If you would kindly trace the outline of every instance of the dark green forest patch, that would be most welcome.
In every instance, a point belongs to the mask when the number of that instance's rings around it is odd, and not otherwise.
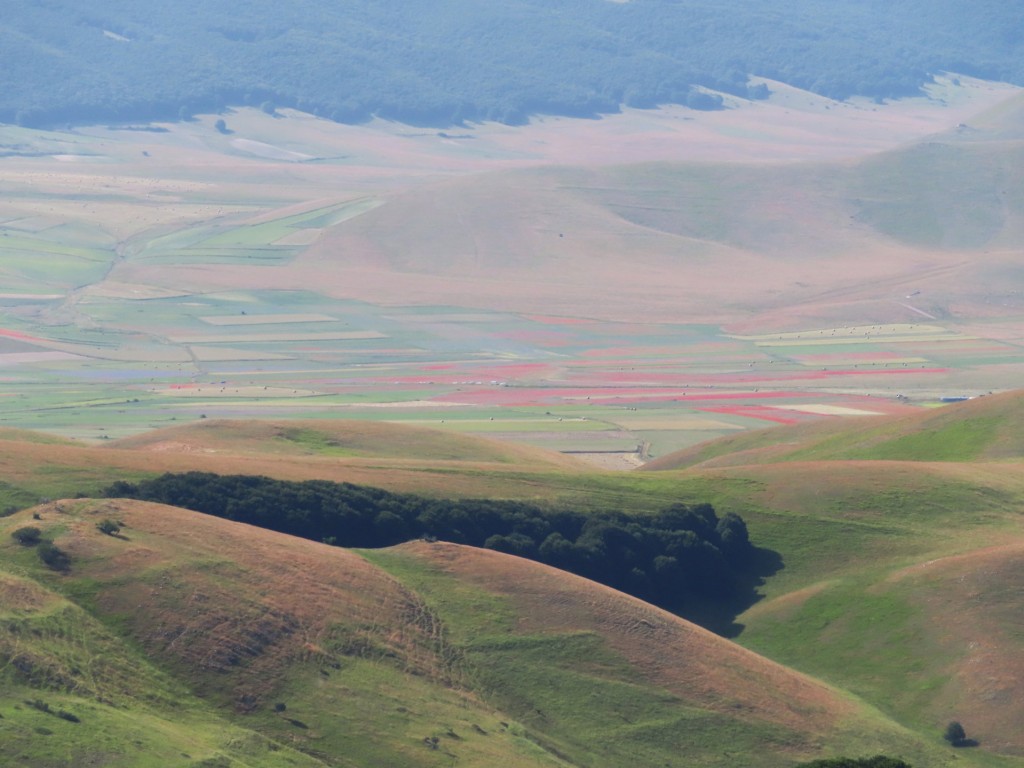
[[[267,477],[192,472],[166,475],[136,483],[116,482],[103,495],[163,503],[338,546],[366,548],[385,547],[422,537],[487,548],[534,560],[595,580],[673,611],[724,634],[734,633],[733,618],[757,599],[756,586],[780,565],[777,554],[751,545],[744,520],[732,512],[719,516],[710,504],[672,504],[652,514],[629,514],[622,512],[588,512],[544,508],[524,502],[495,500],[439,500],[350,484],[317,480],[300,482],[275,480]]]
[[[538,113],[589,117],[618,111],[621,106],[647,107],[672,103],[699,109],[721,108],[721,97],[704,89],[755,99],[769,95],[765,84],[749,84],[748,74],[775,79],[837,99],[858,95],[884,99],[914,94],[937,73],[946,71],[1018,83],[1024,82],[1023,20],[1013,3],[983,1],[822,3],[814,0],[748,0],[740,4],[660,0],[624,3],[575,0],[522,0],[510,3],[468,3],[461,0],[438,0],[416,4],[354,0],[341,4],[304,0],[284,4],[253,0],[242,15],[226,0],[184,0],[175,4],[97,0],[86,8],[69,0],[12,4],[0,25],[0,66],[7,75],[0,99],[0,120],[32,127],[76,123],[190,119],[193,114],[242,105],[258,106],[271,115],[280,107],[294,107],[342,122],[360,122],[373,116],[415,124],[445,126],[488,119],[515,125]]]

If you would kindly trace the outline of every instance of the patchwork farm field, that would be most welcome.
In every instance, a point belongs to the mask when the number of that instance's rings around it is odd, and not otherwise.
[[[709,326],[624,324],[596,320],[463,311],[456,307],[383,307],[303,292],[266,290],[137,298],[83,297],[74,304],[77,324],[55,328],[24,322],[0,330],[0,424],[48,431],[87,440],[101,440],[202,418],[332,418],[389,420],[480,434],[578,453],[624,453],[646,458],[737,431],[816,419],[899,413],[946,397],[980,393],[957,385],[977,375],[979,383],[992,366],[1016,366],[1019,352],[1013,345],[976,338],[937,325],[823,329],[771,337],[734,336]],[[62,300],[33,301],[58,308]],[[622,347],[627,334],[637,346]]]
[[[1000,244],[979,266],[963,251],[928,251],[855,222],[864,206],[837,193],[837,173],[860,195],[889,173],[876,160],[848,164],[928,135],[962,143],[957,125],[999,103],[1012,118],[1017,90],[967,80],[938,82],[930,98],[884,106],[801,101],[783,88],[775,101],[733,105],[721,114],[633,110],[598,121],[544,120],[522,129],[482,125],[456,137],[393,125],[341,126],[288,110],[273,118],[251,109],[226,114],[227,134],[213,130],[214,116],[144,130],[94,127],[52,133],[0,126],[0,423],[96,441],[204,418],[345,418],[425,424],[632,464],[723,435],[774,425],[892,413],[1018,385],[1024,372],[1024,304],[1016,294],[1011,220]],[[782,121],[816,138],[812,153],[794,156],[793,134],[777,131]],[[893,160],[922,175],[928,164]],[[1002,294],[988,288],[998,272]],[[758,150],[771,161],[750,162]],[[741,125],[748,139],[733,143]]]

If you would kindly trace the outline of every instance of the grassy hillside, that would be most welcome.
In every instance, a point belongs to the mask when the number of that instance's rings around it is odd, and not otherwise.
[[[168,508],[142,505],[66,502],[37,509],[39,526],[72,556],[67,574],[46,574],[31,550],[12,542],[8,532],[32,520],[26,513],[3,521],[5,560],[35,592],[49,594],[49,605],[33,605],[4,631],[5,689],[75,710],[83,721],[76,730],[55,731],[47,738],[3,743],[6,760],[21,756],[23,766],[46,765],[46,742],[73,759],[86,759],[95,747],[73,736],[103,737],[113,754],[104,765],[141,765],[134,760],[183,760],[188,765],[438,765],[449,763],[451,750],[432,750],[424,739],[456,729],[464,734],[455,748],[466,764],[485,765],[503,753],[516,765],[554,764],[522,737],[498,726],[496,713],[454,682],[457,672],[418,597],[353,554]],[[144,742],[136,742],[130,712],[167,722]],[[167,754],[196,719],[210,720],[178,754]],[[116,537],[98,533],[95,523],[113,516],[126,525]],[[47,719],[20,705],[22,728]],[[33,635],[48,640],[26,643],[21,637]],[[49,617],[59,608],[60,624]]]
[[[720,488],[718,506],[738,505],[749,523],[754,539],[781,552],[786,565],[765,586],[765,599],[738,617],[742,644],[857,693],[910,728],[938,733],[948,720],[963,720],[993,762],[999,753],[1011,764],[1024,753],[1015,690],[1020,654],[1018,573],[1022,547],[1021,500],[1024,489],[1020,444],[1021,392],[1013,392],[950,405],[902,418],[869,418],[799,427],[783,427],[713,443],[652,463],[651,468],[690,467],[677,478],[700,478]]]
[[[437,466],[445,463],[515,465],[521,468],[583,470],[584,466],[568,456],[551,451],[426,428],[382,422],[334,420],[274,421],[207,420],[192,424],[147,432],[131,437],[105,443],[104,448],[134,451],[224,453],[238,455],[318,456],[328,458],[361,458]]]
[[[764,602],[745,617],[748,629],[743,642],[766,654],[822,676],[866,698],[910,726],[937,732],[948,720],[961,720],[985,750],[1018,759],[1024,758],[1023,713],[1011,702],[1020,700],[1022,644],[1020,630],[1020,577],[1024,537],[1007,535],[1010,543],[896,568],[866,568],[855,577],[840,579]]]
[[[913,744],[911,738],[856,702],[756,657],[679,620],[608,589],[539,566],[492,553],[449,545],[412,544],[369,556],[417,586],[451,623],[452,637],[466,642],[466,658],[477,665],[479,678],[506,707],[543,731],[561,750],[586,756],[581,762],[594,765],[686,763],[729,766],[760,743],[759,765],[784,764],[810,743],[825,742],[830,752],[888,750],[942,761],[940,753]],[[575,702],[581,698],[593,704],[581,710]],[[805,735],[783,735],[792,728]],[[495,612],[500,605],[512,616]]]
[[[53,503],[0,521],[6,619],[0,638],[7,725],[17,737],[3,740],[2,755],[25,766],[46,766],[52,755],[99,756],[105,766],[183,759],[187,765],[448,765],[452,760],[471,765],[550,765],[659,765],[685,751],[684,765],[731,765],[734,752],[760,754],[763,766],[784,765],[826,749],[889,750],[937,758],[940,753],[862,705],[685,622],[606,588],[512,557],[448,545],[415,545],[362,558],[352,553],[159,505],[88,500]],[[68,571],[54,574],[8,534],[32,523],[71,557]],[[116,535],[102,534],[95,525],[106,518],[124,524]]]
[[[873,417],[830,421],[764,430],[722,439],[659,458],[645,465],[644,470],[653,471],[698,466],[744,465],[787,461],[881,460],[934,462],[938,461],[961,462],[1021,459],[1024,455],[1024,392],[1017,390],[951,404],[903,417]]]
[[[8,722],[18,722],[21,754],[62,742],[27,740],[37,727],[64,734],[83,749],[97,748],[67,720],[20,702],[42,699],[54,712],[86,713],[122,733],[105,700],[147,712],[168,737],[138,738],[154,754],[168,746],[194,756],[233,755],[243,742],[261,756],[269,739],[294,746],[310,758],[339,749],[357,764],[458,758],[468,764],[488,764],[496,748],[539,763],[622,765],[634,754],[657,766],[685,751],[696,765],[735,764],[736,754],[764,754],[764,765],[788,765],[811,755],[887,752],[921,765],[1011,766],[1022,753],[1017,665],[1020,650],[1018,579],[1024,478],[1016,445],[1019,394],[986,397],[901,419],[852,421],[841,431],[785,429],[759,434],[755,453],[740,453],[685,470],[633,473],[581,472],[567,465],[450,462],[431,470],[386,443],[404,436],[384,430],[360,438],[363,457],[319,456],[306,445],[278,444],[281,428],[211,423],[173,436],[197,441],[202,450],[152,450],[162,436],[112,448],[11,440],[0,442],[7,497],[14,506],[33,503],[47,488],[54,497],[171,467],[376,481],[395,490],[553,500],[587,509],[654,510],[672,501],[703,502],[743,514],[755,543],[780,553],[779,569],[760,586],[763,598],[726,629],[741,645],[827,683],[827,688],[615,592],[516,558],[444,545],[411,545],[363,554],[374,566],[350,553],[163,508],[118,501],[62,501],[0,519],[7,615],[31,622],[62,612],[39,648],[6,634],[8,659],[28,652],[28,664],[7,663]],[[36,524],[72,556],[69,574],[52,573],[8,532]],[[742,462],[776,440],[780,451],[881,451],[887,458]],[[941,728],[955,718],[981,746],[955,752],[941,743]],[[214,723],[189,746],[177,746],[192,716]],[[102,535],[94,526],[107,516],[126,522],[121,538]],[[924,450],[960,438],[961,455],[937,456]],[[96,660],[124,656],[125,676]],[[961,437],[976,429],[986,438],[967,445]],[[205,693],[193,706],[189,691]]]
[[[153,476],[160,473],[198,470],[229,474],[263,475],[288,480],[328,479],[442,497],[548,498],[559,495],[560,478],[575,478],[569,485],[585,483],[592,470],[569,457],[541,449],[496,443],[490,440],[415,427],[359,422],[243,422],[208,420],[195,425],[158,430],[120,441],[91,446],[12,429],[0,437],[0,510],[30,506],[42,499],[96,493],[114,480]]]
[[[1014,684],[1019,656],[1019,623],[1006,612],[1020,609],[1012,570],[1021,540],[1021,464],[1017,462],[983,463],[835,462],[792,462],[707,471],[724,484],[740,484],[733,494],[760,508],[761,514],[744,513],[755,538],[781,552],[786,566],[765,586],[766,599],[739,617],[742,644],[860,694],[909,727],[934,734],[954,718],[968,723],[985,750],[1009,756],[1021,755],[1017,708],[996,691]]]

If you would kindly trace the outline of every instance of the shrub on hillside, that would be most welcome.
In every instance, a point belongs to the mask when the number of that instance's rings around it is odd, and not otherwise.
[[[107,518],[96,524],[96,526],[99,531],[107,535],[113,536],[120,532],[121,527],[118,522],[109,518]]]
[[[17,529],[11,533],[11,537],[24,546],[33,546],[37,544],[41,541],[41,532],[38,527],[30,526]]]
[[[960,722],[956,721],[952,721],[946,726],[943,737],[949,744],[955,747],[969,746],[972,742],[967,737],[965,730]]]
[[[50,568],[57,571],[66,571],[70,566],[71,560],[69,555],[51,542],[44,540],[40,542],[36,551],[41,561]]]

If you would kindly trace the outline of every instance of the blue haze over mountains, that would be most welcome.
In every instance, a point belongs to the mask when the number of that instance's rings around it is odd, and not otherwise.
[[[342,122],[361,122],[376,116],[412,124],[445,126],[486,119],[517,125],[535,114],[594,116],[627,106],[646,107],[672,103],[708,110],[722,106],[719,98],[704,89],[751,98],[765,97],[766,89],[748,84],[749,74],[782,81],[838,100],[857,95],[883,99],[913,95],[939,71],[1024,84],[1024,9],[1011,0],[740,0],[712,2],[693,0],[511,0],[499,3],[468,0],[295,0],[285,3],[262,0],[183,0],[173,3],[142,0],[6,0],[0,24],[0,121],[32,126],[172,119],[246,104],[294,107]]]

